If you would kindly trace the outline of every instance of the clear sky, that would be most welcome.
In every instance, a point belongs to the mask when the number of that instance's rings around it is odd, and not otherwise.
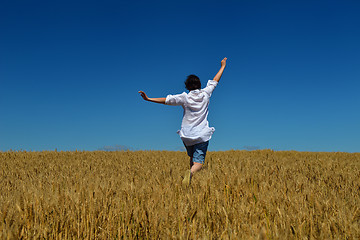
[[[180,127],[183,108],[144,102],[137,92],[142,89],[152,98],[185,92],[184,84],[187,74],[199,75],[203,85],[217,73],[222,57],[228,57],[227,67],[220,82],[212,97],[209,110],[209,122],[216,130],[210,143],[209,150],[250,149],[258,148],[279,150],[360,152],[360,1],[241,1],[24,1],[1,1],[0,17],[0,151],[15,150],[96,150],[105,146],[125,145],[134,150],[178,150],[182,148],[182,143],[176,132]]]

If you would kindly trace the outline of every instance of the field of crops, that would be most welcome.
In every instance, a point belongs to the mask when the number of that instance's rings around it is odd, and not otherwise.
[[[227,239],[360,239],[360,153],[315,153],[290,151],[276,152],[270,150],[242,151],[208,152],[205,169],[195,175],[189,188],[181,185],[183,171],[189,167],[188,158],[185,152],[150,151],[100,152],[0,152],[0,239],[75,239]]]

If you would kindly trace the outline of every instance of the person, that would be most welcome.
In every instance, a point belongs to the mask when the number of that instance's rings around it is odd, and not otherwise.
[[[182,182],[185,186],[190,185],[193,174],[201,170],[205,162],[205,158],[209,142],[216,128],[210,127],[207,119],[208,113],[209,100],[223,73],[226,66],[227,57],[221,61],[221,68],[212,80],[208,80],[206,88],[201,89],[201,83],[199,78],[195,75],[189,75],[184,83],[189,93],[184,92],[176,95],[169,95],[165,98],[149,98],[144,91],[139,91],[139,92],[144,100],[156,103],[183,107],[184,111],[181,128],[178,132],[186,148],[188,156],[190,157],[190,170],[186,171]]]

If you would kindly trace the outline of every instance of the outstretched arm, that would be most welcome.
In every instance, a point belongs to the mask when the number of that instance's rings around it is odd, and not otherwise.
[[[226,66],[226,62],[227,58],[225,57],[221,62],[221,67],[217,74],[215,76],[213,80],[219,82],[220,79]]]
[[[144,100],[156,103],[166,104],[165,103],[166,98],[148,98],[148,96],[144,93],[146,92],[140,91],[138,92],[142,95],[141,96]]]

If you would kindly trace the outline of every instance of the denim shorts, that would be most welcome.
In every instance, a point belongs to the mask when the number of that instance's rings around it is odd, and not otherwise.
[[[205,158],[209,142],[210,141],[206,141],[206,142],[199,143],[191,146],[187,146],[184,144],[186,148],[188,156],[191,157],[193,162],[204,164],[205,162]]]

